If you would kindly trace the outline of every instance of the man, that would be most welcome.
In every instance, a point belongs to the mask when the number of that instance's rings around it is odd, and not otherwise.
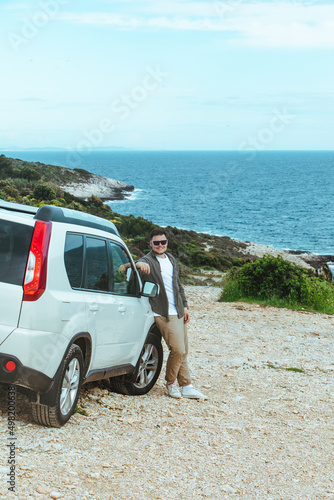
[[[169,396],[176,398],[184,397],[198,399],[208,399],[201,392],[192,386],[187,360],[188,344],[186,323],[190,321],[188,306],[183,287],[180,282],[178,265],[174,257],[167,252],[168,241],[164,229],[158,228],[151,231],[150,240],[151,251],[136,262],[136,267],[141,271],[143,281],[151,281],[159,284],[161,292],[155,297],[150,299],[151,306],[155,316],[155,321],[170,351],[166,367],[166,385]],[[181,389],[179,389],[176,381]]]

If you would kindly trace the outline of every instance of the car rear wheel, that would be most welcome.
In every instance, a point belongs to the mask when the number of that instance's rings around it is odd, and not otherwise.
[[[56,427],[60,427],[68,421],[72,415],[75,409],[79,395],[83,377],[83,369],[84,363],[82,351],[77,345],[72,345],[66,357],[63,362],[56,395],[56,405],[50,406],[32,403],[32,412],[34,420],[41,425]]]
[[[143,395],[149,392],[156,382],[160,374],[163,360],[163,350],[160,339],[155,334],[149,334],[142,350],[137,366],[137,375],[135,381],[129,380],[129,376],[115,377],[109,379],[110,390],[118,393],[130,395]]]

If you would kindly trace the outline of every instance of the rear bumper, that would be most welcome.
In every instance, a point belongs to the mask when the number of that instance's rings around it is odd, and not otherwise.
[[[8,384],[26,388],[39,393],[44,393],[48,391],[53,383],[53,379],[52,379],[43,373],[34,369],[24,366],[19,359],[14,356],[0,353],[0,384]],[[16,365],[15,370],[11,371],[7,370],[6,365],[9,361],[13,361]]]

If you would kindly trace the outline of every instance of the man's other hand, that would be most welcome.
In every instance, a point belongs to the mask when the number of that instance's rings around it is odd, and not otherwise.
[[[137,268],[144,273],[149,274],[150,274],[150,267],[148,263],[144,262],[137,262],[136,265]]]

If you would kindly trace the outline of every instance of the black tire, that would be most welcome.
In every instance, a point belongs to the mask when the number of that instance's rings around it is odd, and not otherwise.
[[[143,395],[148,393],[152,388],[156,382],[160,374],[163,361],[163,350],[160,339],[155,334],[149,334],[143,347],[137,366],[138,373],[135,381],[129,380],[129,376],[114,377],[109,379],[109,390],[122,394],[131,395]]]
[[[70,348],[68,353],[63,362],[56,395],[56,402],[55,406],[50,406],[32,403],[32,411],[33,419],[38,423],[45,426],[56,427],[58,428],[64,425],[70,418],[74,412],[77,403],[84,374],[84,361],[82,351],[77,345],[73,344]]]

